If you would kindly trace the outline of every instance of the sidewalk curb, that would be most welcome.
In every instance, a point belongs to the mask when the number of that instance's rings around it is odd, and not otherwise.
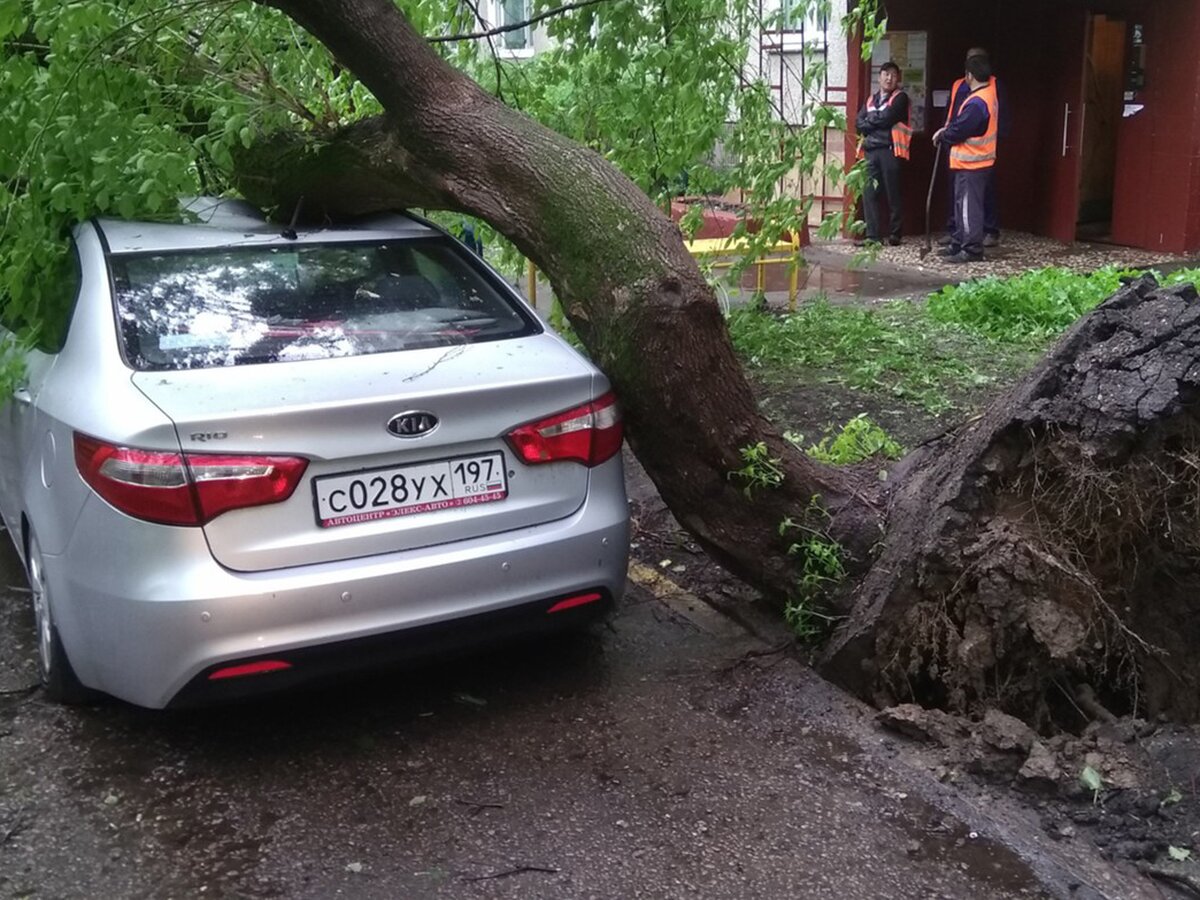
[[[650,566],[631,559],[628,571],[629,580],[647,590],[671,610],[686,620],[700,631],[713,637],[737,639],[751,639],[760,643],[760,638],[700,598],[690,593],[672,580]]]

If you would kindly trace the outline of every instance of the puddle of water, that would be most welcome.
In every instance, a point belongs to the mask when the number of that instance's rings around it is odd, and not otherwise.
[[[909,858],[957,866],[980,881],[1007,893],[1040,897],[1047,895],[1028,865],[1012,849],[989,837],[972,831],[958,819],[942,813],[926,802],[910,797],[905,803],[905,810],[912,818],[897,822],[913,838],[906,847]]]
[[[801,281],[800,290],[821,291],[828,293],[858,293],[863,281],[863,273],[840,267],[829,268],[819,263],[801,271],[800,276]]]

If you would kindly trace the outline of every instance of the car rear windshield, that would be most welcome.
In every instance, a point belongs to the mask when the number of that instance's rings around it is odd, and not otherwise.
[[[537,320],[505,297],[445,239],[409,239],[383,243],[306,245],[115,255],[109,258],[126,357],[136,369],[184,369],[348,356],[494,340],[538,332]]]

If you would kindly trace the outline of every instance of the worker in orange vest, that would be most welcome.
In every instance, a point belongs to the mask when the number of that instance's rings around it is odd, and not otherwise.
[[[985,248],[999,246],[1001,238],[996,187],[996,166],[994,165],[989,171],[989,177],[984,200],[984,226],[985,234],[983,244]],[[1003,85],[994,74],[990,80],[997,92],[998,114],[998,132],[999,144],[1005,140],[1010,130],[1011,116]],[[950,123],[971,91],[964,75],[954,82],[949,93],[949,104],[945,122]],[[943,247],[952,243],[955,226],[955,209],[953,185],[953,171],[950,172],[949,208],[945,235],[937,242]],[[966,59],[978,56],[990,59],[988,51],[981,47],[973,47],[967,51]]]
[[[986,57],[974,56],[967,59],[966,80],[971,91],[952,120],[933,135],[933,141],[949,151],[950,168],[954,175],[955,228],[950,245],[940,252],[950,262],[963,263],[982,260],[984,256],[984,200],[991,169],[995,166],[998,130],[998,102],[990,64]]]
[[[890,216],[888,236],[888,244],[900,245],[902,229],[901,159],[909,159],[912,132],[910,102],[906,93],[900,89],[900,68],[890,60],[881,67],[879,78],[879,91],[870,97],[856,119],[856,128],[861,136],[860,153],[867,160],[867,176],[863,191],[863,207],[867,241],[880,242],[882,234],[880,210],[881,188],[886,197]]]

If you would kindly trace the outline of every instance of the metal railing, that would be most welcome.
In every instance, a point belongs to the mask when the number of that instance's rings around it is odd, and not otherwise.
[[[755,268],[755,290],[759,293],[766,293],[766,265],[786,264],[790,266],[788,285],[788,311],[794,311],[797,302],[800,269],[804,264],[798,236],[792,235],[789,239],[780,241],[766,248],[750,265]],[[691,255],[699,261],[706,260],[709,269],[731,269],[739,263],[749,243],[746,238],[723,237],[685,241],[685,245]],[[532,260],[527,260],[526,277],[526,296],[532,306],[537,309],[537,270]]]

